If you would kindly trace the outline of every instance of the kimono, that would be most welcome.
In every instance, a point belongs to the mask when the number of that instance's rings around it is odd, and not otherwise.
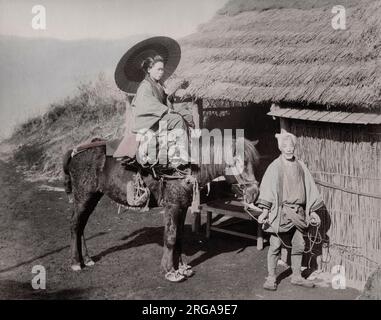
[[[168,111],[167,101],[167,96],[165,93],[163,88],[160,83],[155,83],[149,76],[145,76],[147,77],[141,82],[139,86],[136,94],[132,102],[132,106],[134,107],[135,118],[135,122],[133,130],[134,133],[140,132],[143,133],[154,126]]]
[[[188,153],[189,145],[188,140],[190,127],[194,127],[194,123],[192,115],[185,107],[178,110],[167,105],[167,96],[161,83],[154,81],[147,75],[144,80],[140,83],[135,97],[132,102],[133,112],[135,117],[132,132],[135,134],[139,133],[143,135],[149,130],[159,133],[156,140],[159,146],[159,152],[158,159],[160,164],[166,164],[169,157],[173,164],[179,159],[186,163],[191,161]],[[160,127],[159,122],[161,119],[166,125],[166,127]],[[183,156],[175,157],[176,152]],[[162,145],[166,145],[168,148],[161,148]],[[152,162],[157,160],[152,157],[151,157]],[[121,151],[127,148],[120,148]]]
[[[264,225],[264,231],[273,233],[286,232],[290,225],[282,222],[283,207],[287,205],[294,206],[292,205],[303,207],[303,215],[299,217],[301,225],[306,224],[310,217],[310,213],[319,209],[323,206],[323,202],[312,176],[305,164],[301,161],[295,158],[296,165],[301,177],[295,177],[295,181],[299,181],[298,185],[284,185],[285,173],[285,165],[281,155],[271,163],[264,174],[261,184],[259,197],[257,203],[259,207],[269,209],[269,223]],[[284,196],[289,197],[289,199],[284,199]],[[283,194],[288,190],[288,194]]]

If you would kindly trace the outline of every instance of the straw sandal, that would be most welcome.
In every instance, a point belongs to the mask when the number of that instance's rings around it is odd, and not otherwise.
[[[165,274],[165,277],[168,281],[173,282],[180,282],[186,279],[186,277],[184,275],[180,274],[179,270],[171,270]]]
[[[305,279],[304,278],[300,276],[296,276],[291,278],[291,284],[304,287],[307,288],[314,288],[315,286],[315,285],[312,281]]]
[[[271,276],[267,277],[265,282],[263,286],[264,289],[272,291],[276,291],[277,290],[277,286],[276,279],[275,277],[269,277]]]
[[[192,277],[195,273],[189,265],[185,264],[179,264],[178,271],[179,273],[187,278],[188,278]]]
[[[285,268],[289,268],[290,266],[287,264],[288,263],[282,260],[280,258],[277,263],[277,265],[281,266]]]

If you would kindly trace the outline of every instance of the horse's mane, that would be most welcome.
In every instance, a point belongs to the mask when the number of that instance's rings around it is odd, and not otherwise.
[[[227,165],[227,164],[223,156],[222,163],[215,164],[215,154],[223,154],[223,143],[216,143],[214,139],[211,139],[209,151],[204,148],[208,145],[201,144],[200,149],[200,160],[198,168],[199,181],[209,181],[219,176],[224,175],[224,171]],[[258,166],[260,155],[256,148],[254,143],[249,140],[245,138],[244,141],[244,159],[245,163],[252,163],[256,167]],[[202,161],[201,156],[204,152],[210,152],[210,164],[203,164]],[[233,157],[236,153],[235,146],[236,148],[236,140],[232,138]]]

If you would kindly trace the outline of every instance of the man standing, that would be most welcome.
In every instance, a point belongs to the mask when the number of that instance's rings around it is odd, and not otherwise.
[[[281,155],[270,164],[266,171],[261,183],[259,198],[257,202],[258,206],[263,209],[263,213],[259,217],[259,222],[264,224],[264,231],[271,233],[267,262],[268,262],[268,276],[264,284],[264,288],[270,290],[277,290],[276,273],[276,267],[280,254],[282,245],[289,246],[289,241],[291,238],[291,259],[292,275],[291,284],[307,287],[314,287],[313,283],[305,279],[301,276],[301,269],[302,257],[305,246],[303,235],[310,224],[320,224],[320,217],[314,212],[323,206],[323,202],[320,196],[311,174],[304,163],[297,159],[294,154],[296,142],[296,137],[292,134],[282,130],[281,134],[276,134]]]

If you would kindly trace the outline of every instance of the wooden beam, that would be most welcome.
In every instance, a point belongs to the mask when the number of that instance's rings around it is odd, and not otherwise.
[[[198,112],[198,128],[202,129],[204,127],[203,124],[204,120],[203,111],[203,103],[202,99],[197,99],[196,101]],[[197,125],[196,126],[197,128]]]
[[[225,221],[217,226],[213,224],[213,214],[231,217],[234,217],[246,220],[254,220],[245,212],[235,210],[242,210],[243,206],[241,202],[232,200],[230,204],[222,203],[215,201],[206,205],[202,206],[202,213],[206,213],[206,237],[208,240],[211,236],[211,231],[215,231],[233,235],[239,236],[244,238],[257,240],[257,249],[262,251],[265,241],[263,237],[262,225],[257,223],[257,234],[256,236],[240,232],[229,230],[221,227],[225,227],[229,225],[229,221]],[[258,216],[260,212],[254,212],[253,214]]]
[[[233,235],[249,239],[257,240],[258,238],[259,237],[234,231],[220,228],[212,226],[211,228],[210,226],[210,230],[219,232]],[[209,235],[208,239],[210,237],[210,233],[209,231]]]
[[[289,119],[281,118],[280,119],[280,128],[286,130],[287,132],[291,132],[290,131],[291,126],[290,121]]]

